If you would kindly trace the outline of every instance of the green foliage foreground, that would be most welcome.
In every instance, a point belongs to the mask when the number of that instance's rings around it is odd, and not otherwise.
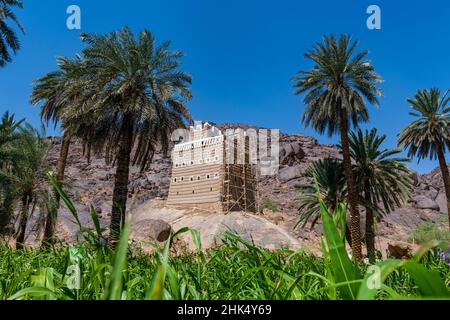
[[[90,230],[80,226],[86,241],[77,245],[48,249],[15,251],[4,245],[0,246],[0,299],[61,299],[65,300],[80,299],[86,300],[119,299],[212,299],[234,300],[241,299],[359,299],[449,298],[450,266],[440,259],[436,251],[430,249],[434,244],[424,248],[411,260],[384,260],[374,266],[353,264],[345,250],[343,236],[343,220],[346,210],[345,206],[339,205],[332,217],[321,200],[321,210],[324,227],[323,257],[319,258],[303,251],[280,250],[275,252],[260,249],[229,232],[225,234],[224,244],[220,247],[202,252],[198,232],[186,228],[175,233],[163,247],[156,246],[153,255],[146,254],[128,243],[130,221],[126,221],[118,247],[114,253],[101,243],[102,231],[97,222],[95,211],[91,212],[96,229]],[[174,239],[183,232],[191,232],[198,252],[177,251],[171,247]],[[63,199],[78,221],[78,216],[63,191],[58,188]]]
[[[340,292],[331,275],[332,271],[326,267],[324,260],[305,253],[288,251],[269,252],[249,245],[245,246],[239,245],[240,241],[230,236],[227,243],[202,255],[190,253],[169,257],[167,264],[163,264],[163,260],[160,255],[133,254],[130,249],[127,254],[126,267],[118,273],[114,272],[114,260],[112,255],[106,254],[87,243],[55,250],[15,251],[4,246],[0,248],[0,299],[80,299],[84,300],[119,299],[223,299],[228,300],[251,299],[344,299],[348,296]],[[399,268],[387,277],[384,288],[378,292],[376,298],[414,298],[422,295],[414,279],[405,268]],[[450,282],[450,267],[432,251],[421,262],[420,267],[436,271],[448,286]],[[81,274],[80,289],[72,288],[78,284],[73,277],[73,262],[80,266]],[[120,285],[114,278],[122,278]],[[165,285],[161,285],[163,274]],[[368,295],[359,298],[370,299]]]

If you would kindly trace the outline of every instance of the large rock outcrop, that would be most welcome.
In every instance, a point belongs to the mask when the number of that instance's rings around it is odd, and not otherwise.
[[[236,212],[225,215],[212,212],[206,212],[200,209],[190,208],[185,209],[166,207],[164,201],[153,200],[145,203],[137,208],[133,216],[133,224],[131,236],[136,239],[148,236],[141,231],[142,224],[147,225],[149,221],[164,221],[171,225],[174,231],[187,227],[199,231],[201,239],[202,248],[207,249],[222,243],[226,231],[239,235],[244,240],[266,249],[273,250],[286,248],[297,249],[301,248],[301,243],[285,230],[273,223],[263,217],[251,214],[244,214]],[[190,233],[186,233],[180,236],[190,250],[195,250],[196,246]]]
[[[434,202],[434,209],[443,213],[448,213],[444,186],[441,171],[438,167],[431,172],[427,174],[421,175],[418,178],[418,182],[414,190],[414,195],[419,196],[424,196],[430,200]]]

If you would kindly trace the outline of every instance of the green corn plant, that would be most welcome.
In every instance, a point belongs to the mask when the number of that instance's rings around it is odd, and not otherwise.
[[[114,256],[114,263],[111,274],[111,277],[108,290],[107,289],[105,300],[121,300],[123,295],[123,280],[124,274],[127,269],[127,258],[128,242],[131,223],[131,217],[129,214],[121,233],[119,244],[116,249]]]
[[[338,289],[344,299],[356,299],[358,294],[358,281],[361,277],[359,268],[351,261],[345,248],[344,236],[345,234],[345,222],[341,228],[344,228],[340,233],[333,218],[329,212],[323,200],[320,199],[320,209],[323,223],[323,227],[327,246],[327,250],[325,253],[332,268],[335,281],[340,284]],[[347,207],[343,205],[338,205],[334,212],[335,217],[345,217],[344,213]]]
[[[400,268],[404,268],[409,274],[414,281],[416,285],[421,298],[432,299],[450,299],[450,292],[437,271],[428,269],[419,263],[422,257],[430,250],[441,244],[438,242],[433,242],[421,248],[417,254],[410,260],[397,260],[391,259],[380,262],[373,267],[362,277],[360,267],[351,261],[345,249],[345,241],[343,235],[345,235],[345,229],[339,232],[337,225],[341,224],[341,228],[345,228],[345,224],[340,223],[334,220],[324,202],[319,199],[325,237],[326,238],[327,248],[323,247],[325,259],[329,262],[335,283],[331,287],[337,287],[342,298],[352,300],[358,299],[367,300],[375,299],[378,291],[383,290],[389,293],[392,298],[401,299],[401,295],[397,294],[394,289],[383,284],[391,273]],[[340,204],[333,213],[339,216],[345,216],[343,213],[347,208]]]
[[[426,245],[410,260],[386,260],[373,265],[355,265],[350,259],[344,245],[346,207],[338,204],[331,214],[322,202],[320,208],[323,216],[324,236],[322,240],[323,256],[319,257],[311,254],[305,249],[295,251],[287,249],[272,251],[263,249],[229,231],[224,234],[223,244],[215,248],[204,250],[197,230],[183,228],[172,234],[168,241],[161,246],[154,244],[154,251],[151,255],[138,250],[129,239],[130,220],[126,221],[116,250],[112,252],[100,240],[104,232],[96,218],[95,210],[91,210],[91,217],[94,226],[92,230],[78,224],[84,241],[74,244],[34,250],[29,249],[18,252],[0,242],[0,299],[21,300],[29,299],[44,300],[124,300],[162,299],[187,300],[274,300],[399,299],[447,299],[450,280],[450,266],[435,253],[436,242]],[[174,239],[184,233],[190,233],[195,246],[194,251],[173,248]],[[75,207],[68,197],[61,191],[61,198],[68,207],[73,209],[72,216],[75,224],[78,217]],[[79,270],[79,281],[74,285],[70,280],[77,265]]]

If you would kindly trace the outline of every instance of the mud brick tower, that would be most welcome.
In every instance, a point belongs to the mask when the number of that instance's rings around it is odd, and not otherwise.
[[[255,167],[252,163],[248,137],[243,130],[235,130],[231,133],[222,134],[218,129],[206,123],[197,123],[190,128],[188,141],[175,145],[172,155],[173,165],[171,182],[167,204],[175,206],[199,207],[225,213],[236,211],[257,212],[257,184]]]

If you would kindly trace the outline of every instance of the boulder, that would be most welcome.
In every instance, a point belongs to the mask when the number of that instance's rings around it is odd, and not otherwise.
[[[399,242],[396,242],[392,243],[388,243],[388,250],[389,256],[398,259],[406,259],[410,258],[412,249],[411,248],[411,247],[406,244]]]
[[[179,230],[185,227],[197,230],[200,234],[202,246],[205,250],[222,244],[226,231],[236,234],[247,242],[253,243],[257,246],[272,250],[287,248],[296,250],[300,248],[301,243],[288,232],[281,227],[261,216],[247,213],[233,212],[226,214],[211,212],[205,210],[170,208],[165,206],[157,201],[150,201],[143,204],[136,209],[133,219],[131,239],[138,240],[142,239],[141,232],[138,227],[144,225],[146,221],[163,219],[172,225],[174,230]],[[188,249],[192,250],[196,250],[195,243],[190,232],[179,235],[178,238],[187,244]]]
[[[299,166],[294,166],[290,167],[286,167],[280,170],[279,173],[279,178],[281,182],[286,182],[299,178],[303,175],[303,171],[301,167]]]
[[[441,209],[440,208],[439,204],[435,201],[427,197],[422,195],[420,195],[413,197],[412,200],[415,204],[415,207],[419,209],[429,209],[438,211]]]
[[[437,204],[438,204],[440,208],[440,212],[444,213],[448,213],[447,200],[445,193],[439,193],[435,200]]]
[[[144,240],[148,241],[148,240],[152,241],[165,242],[169,237],[172,230],[170,224],[163,220],[159,219],[147,219],[139,221],[138,223],[133,224],[132,229],[132,234],[139,234]]]
[[[286,142],[281,145],[280,150],[280,163],[283,165],[293,165],[298,162],[304,158],[306,154],[305,153],[302,149],[301,145],[299,142],[289,143]]]
[[[413,182],[413,184],[414,186],[418,186],[419,182],[419,177],[417,172],[412,172],[409,176]]]
[[[424,211],[416,208],[410,207],[402,207],[404,208],[399,208],[393,211],[384,217],[381,222],[378,226],[378,235],[386,236],[392,233],[394,226],[403,230],[407,233],[409,233],[417,227],[417,226],[425,221],[429,221],[427,216]],[[395,231],[398,232],[398,230]]]

